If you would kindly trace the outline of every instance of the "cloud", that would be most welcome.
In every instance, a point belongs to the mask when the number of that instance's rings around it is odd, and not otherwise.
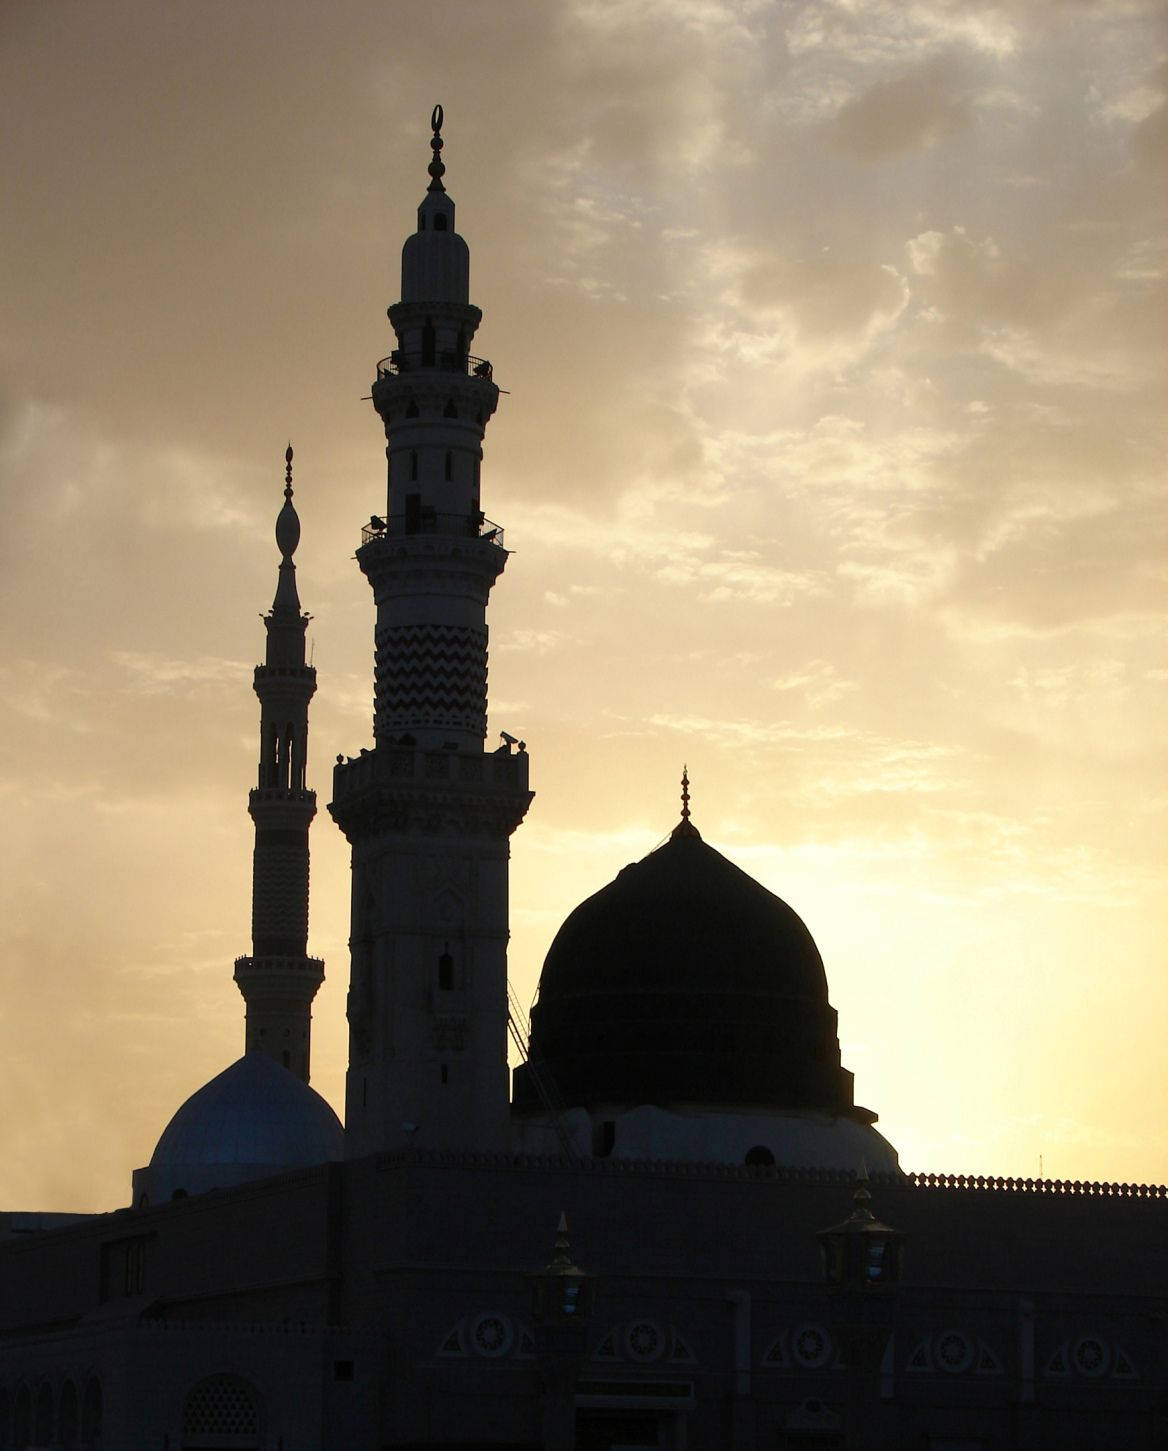
[[[655,577],[663,583],[693,591],[700,602],[708,604],[734,604],[749,603],[788,606],[798,598],[824,593],[824,581],[813,572],[787,570],[767,563],[759,558],[721,558],[702,560],[694,558],[666,563],[655,570]]]
[[[774,679],[770,684],[775,691],[796,693],[800,699],[815,710],[832,704],[858,688],[858,682],[841,678],[835,666],[827,660],[813,659],[801,668]]]
[[[842,334],[860,334],[869,337],[876,329],[892,325],[908,301],[909,292],[905,281],[891,266],[869,263],[841,262],[827,257],[800,262],[771,253],[743,266],[738,288],[738,304],[743,312],[793,320],[796,335],[812,338]]]
[[[938,56],[898,75],[875,82],[862,93],[846,101],[828,127],[828,137],[836,147],[864,161],[877,161],[908,151],[929,150],[970,125],[972,116],[970,77],[966,68],[955,56]]]
[[[178,693],[188,696],[195,690],[205,686],[227,687],[236,691],[251,675],[251,668],[242,662],[204,655],[191,659],[176,659],[153,653],[114,650],[110,652],[110,660],[127,674],[130,688],[143,694]]]

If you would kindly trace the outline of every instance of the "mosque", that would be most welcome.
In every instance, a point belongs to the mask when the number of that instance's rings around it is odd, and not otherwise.
[[[307,775],[309,703],[316,689],[293,561],[299,539],[290,449],[275,536],[281,563],[254,687],[260,703],[251,952],[234,963],[246,1013],[245,1054],[179,1107],[133,1180],[130,1207],[88,1216],[9,1212],[0,1217],[0,1448],[155,1448],[159,1451],[469,1448],[498,1451],[766,1451],[855,1447],[959,1451],[1168,1447],[1168,1192],[1162,1187],[904,1174],[872,1111],[856,1105],[818,948],[800,916],[702,839],[684,781],[680,816],[666,840],[572,912],[549,947],[529,1024],[507,989],[509,843],[532,801],[525,742],[487,743],[487,596],[507,561],[503,530],[484,515],[480,476],[485,430],[500,398],[490,363],[470,352],[482,315],[469,301],[469,257],[444,180],[441,108],[434,108],[428,186],[403,249],[400,299],[387,310],[396,345],[377,366],[371,397],[387,438],[388,490],[356,550],[375,608],[374,747],[337,760],[328,812],[353,848],[346,1124],[309,1085],[311,1006],[325,967],[308,953],[309,831],[317,806]],[[509,1036],[522,1057],[511,1081]]]

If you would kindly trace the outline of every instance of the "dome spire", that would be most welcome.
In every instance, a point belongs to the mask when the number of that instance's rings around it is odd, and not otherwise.
[[[687,838],[700,839],[700,834],[691,821],[689,784],[688,771],[687,765],[683,764],[683,772],[681,780],[681,819],[671,834],[671,839]]]
[[[444,114],[441,104],[435,104],[431,116],[432,138],[430,143],[433,154],[428,167],[428,172],[431,178],[428,191],[444,192],[445,188],[441,179],[446,169],[440,155],[444,144],[441,134]]]

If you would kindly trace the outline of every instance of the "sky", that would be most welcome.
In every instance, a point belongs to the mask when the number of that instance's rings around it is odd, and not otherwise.
[[[547,946],[570,909],[660,842],[676,823],[683,762],[702,836],[800,912],[824,956],[845,1062],[906,1169],[1143,1183],[1168,1181],[1165,700],[1168,683],[1164,462],[1168,19],[1145,0],[434,0],[250,0],[7,0],[0,9],[0,376],[2,825],[0,829],[0,1152],[4,1209],[116,1208],[176,1106],[244,1048],[233,958],[249,950],[251,819],[259,710],[250,686],[279,562],[272,535],[290,437],[303,536],[296,563],[320,685],[311,710],[310,784],[317,790],[310,945],[328,973],[315,1005],[313,1084],[343,1110],[349,873],[346,844],[326,813],[332,760],[371,743],[373,599],[352,558],[364,520],[384,507],[384,438],[367,396],[427,174],[430,107],[444,104],[447,176],[484,320],[474,344],[506,391],[486,435],[482,504],[513,552],[491,600],[490,726],[527,739],[536,800],[512,842],[512,983],[529,1004]]]

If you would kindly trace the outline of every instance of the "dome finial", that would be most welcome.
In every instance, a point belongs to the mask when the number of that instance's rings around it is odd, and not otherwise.
[[[441,104],[435,104],[431,116],[431,124],[433,135],[430,143],[433,154],[428,170],[431,180],[427,191],[443,192],[445,188],[441,179],[445,171],[445,166],[441,159],[441,153],[444,143],[441,135],[444,113]]]
[[[671,839],[684,838],[700,838],[700,834],[691,821],[688,767],[683,764],[683,772],[681,780],[681,819],[671,834]]]
[[[293,494],[292,481],[292,472],[293,448],[289,440],[285,454],[286,466],[286,479],[284,495],[286,501],[290,502]]]

